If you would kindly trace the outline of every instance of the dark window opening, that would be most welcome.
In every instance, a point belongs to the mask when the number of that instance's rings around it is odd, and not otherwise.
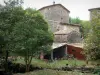
[[[74,48],[73,50],[72,48],[72,52],[75,52]]]

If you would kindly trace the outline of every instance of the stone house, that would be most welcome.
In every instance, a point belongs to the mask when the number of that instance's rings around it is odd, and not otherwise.
[[[55,4],[47,6],[46,6],[40,9],[39,10],[47,21],[50,25],[50,28],[52,32],[55,32],[62,29],[62,26],[60,26],[60,23],[69,23],[69,15],[70,11],[62,5],[60,4]]]
[[[49,23],[49,27],[52,32],[54,33],[54,38],[55,36],[54,41],[55,42],[61,42],[59,43],[66,42],[80,42],[81,40],[80,29],[80,25],[78,24],[69,24],[69,15],[70,11],[62,5],[60,4],[55,4],[51,5],[43,7],[40,9],[39,10],[44,17],[47,21]],[[74,39],[72,38],[75,37]],[[69,41],[70,40],[72,41]]]
[[[63,57],[65,53],[66,54],[67,54],[66,51],[68,47],[67,45],[70,43],[80,43],[81,45],[82,40],[80,32],[80,25],[78,24],[69,24],[69,17],[70,11],[61,4],[54,4],[52,5],[46,6],[39,9],[39,10],[44,17],[44,19],[48,22],[50,30],[54,33],[54,42],[52,46],[53,52],[54,59],[55,58],[60,56]],[[50,58],[50,54],[46,54],[48,55],[45,55],[45,58]],[[79,48],[74,47],[72,48],[76,48],[76,50]],[[70,48],[69,50],[71,50]],[[52,53],[51,54],[52,56]]]

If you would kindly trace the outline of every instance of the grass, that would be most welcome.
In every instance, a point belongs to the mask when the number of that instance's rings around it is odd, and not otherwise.
[[[65,67],[67,63],[69,66],[78,66],[76,67],[81,66],[82,66],[86,64],[85,61],[81,61],[76,59],[72,60],[73,59],[67,60],[57,60],[53,62],[48,62],[43,60],[35,59],[33,57],[32,62],[31,64],[36,67],[49,68],[56,68]],[[17,63],[25,64],[25,63],[23,58],[19,59],[18,57],[17,61],[14,62]]]
[[[32,61],[32,63],[31,64],[36,67],[40,67],[44,68],[44,70],[37,70],[36,72],[36,70],[32,72],[25,73],[21,74],[20,73],[18,74],[13,74],[16,75],[94,75],[96,74],[88,73],[82,73],[79,71],[74,71],[76,70],[72,71],[64,71],[52,70],[50,69],[56,68],[65,67],[67,63],[68,64],[70,65],[68,66],[78,66],[76,67],[86,65],[85,61],[81,61],[76,59],[71,60],[73,59],[65,60],[57,60],[53,62],[50,62],[46,61],[33,58]],[[17,61],[14,62],[17,63],[25,64],[24,59],[23,58],[19,59],[18,57]],[[51,68],[49,69],[45,69],[46,68]]]
[[[18,73],[20,74],[13,74],[16,75],[93,75],[95,74],[89,73],[83,73],[76,71],[69,71],[71,72],[67,71],[61,71],[53,70],[45,69],[47,70],[43,70],[35,71],[31,72],[22,74]]]

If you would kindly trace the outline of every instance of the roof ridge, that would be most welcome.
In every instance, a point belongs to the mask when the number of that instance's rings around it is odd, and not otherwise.
[[[50,7],[58,5],[62,6],[63,8],[69,12],[70,12],[67,8],[62,5],[63,4],[57,3],[59,4],[56,4],[45,6],[37,10],[40,10]]]

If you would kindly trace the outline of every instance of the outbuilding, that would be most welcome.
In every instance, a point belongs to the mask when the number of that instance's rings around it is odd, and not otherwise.
[[[79,60],[85,60],[85,55],[84,54],[82,54],[82,51],[83,51],[83,44],[80,43],[71,43],[71,44],[67,44],[67,43],[53,43],[53,45],[52,48],[54,49],[52,50],[51,54],[46,54],[46,55],[44,55],[44,59],[51,59],[51,57],[54,59],[60,59],[64,57],[67,57],[67,56],[73,56],[75,58]],[[52,56],[51,56],[52,55]]]

